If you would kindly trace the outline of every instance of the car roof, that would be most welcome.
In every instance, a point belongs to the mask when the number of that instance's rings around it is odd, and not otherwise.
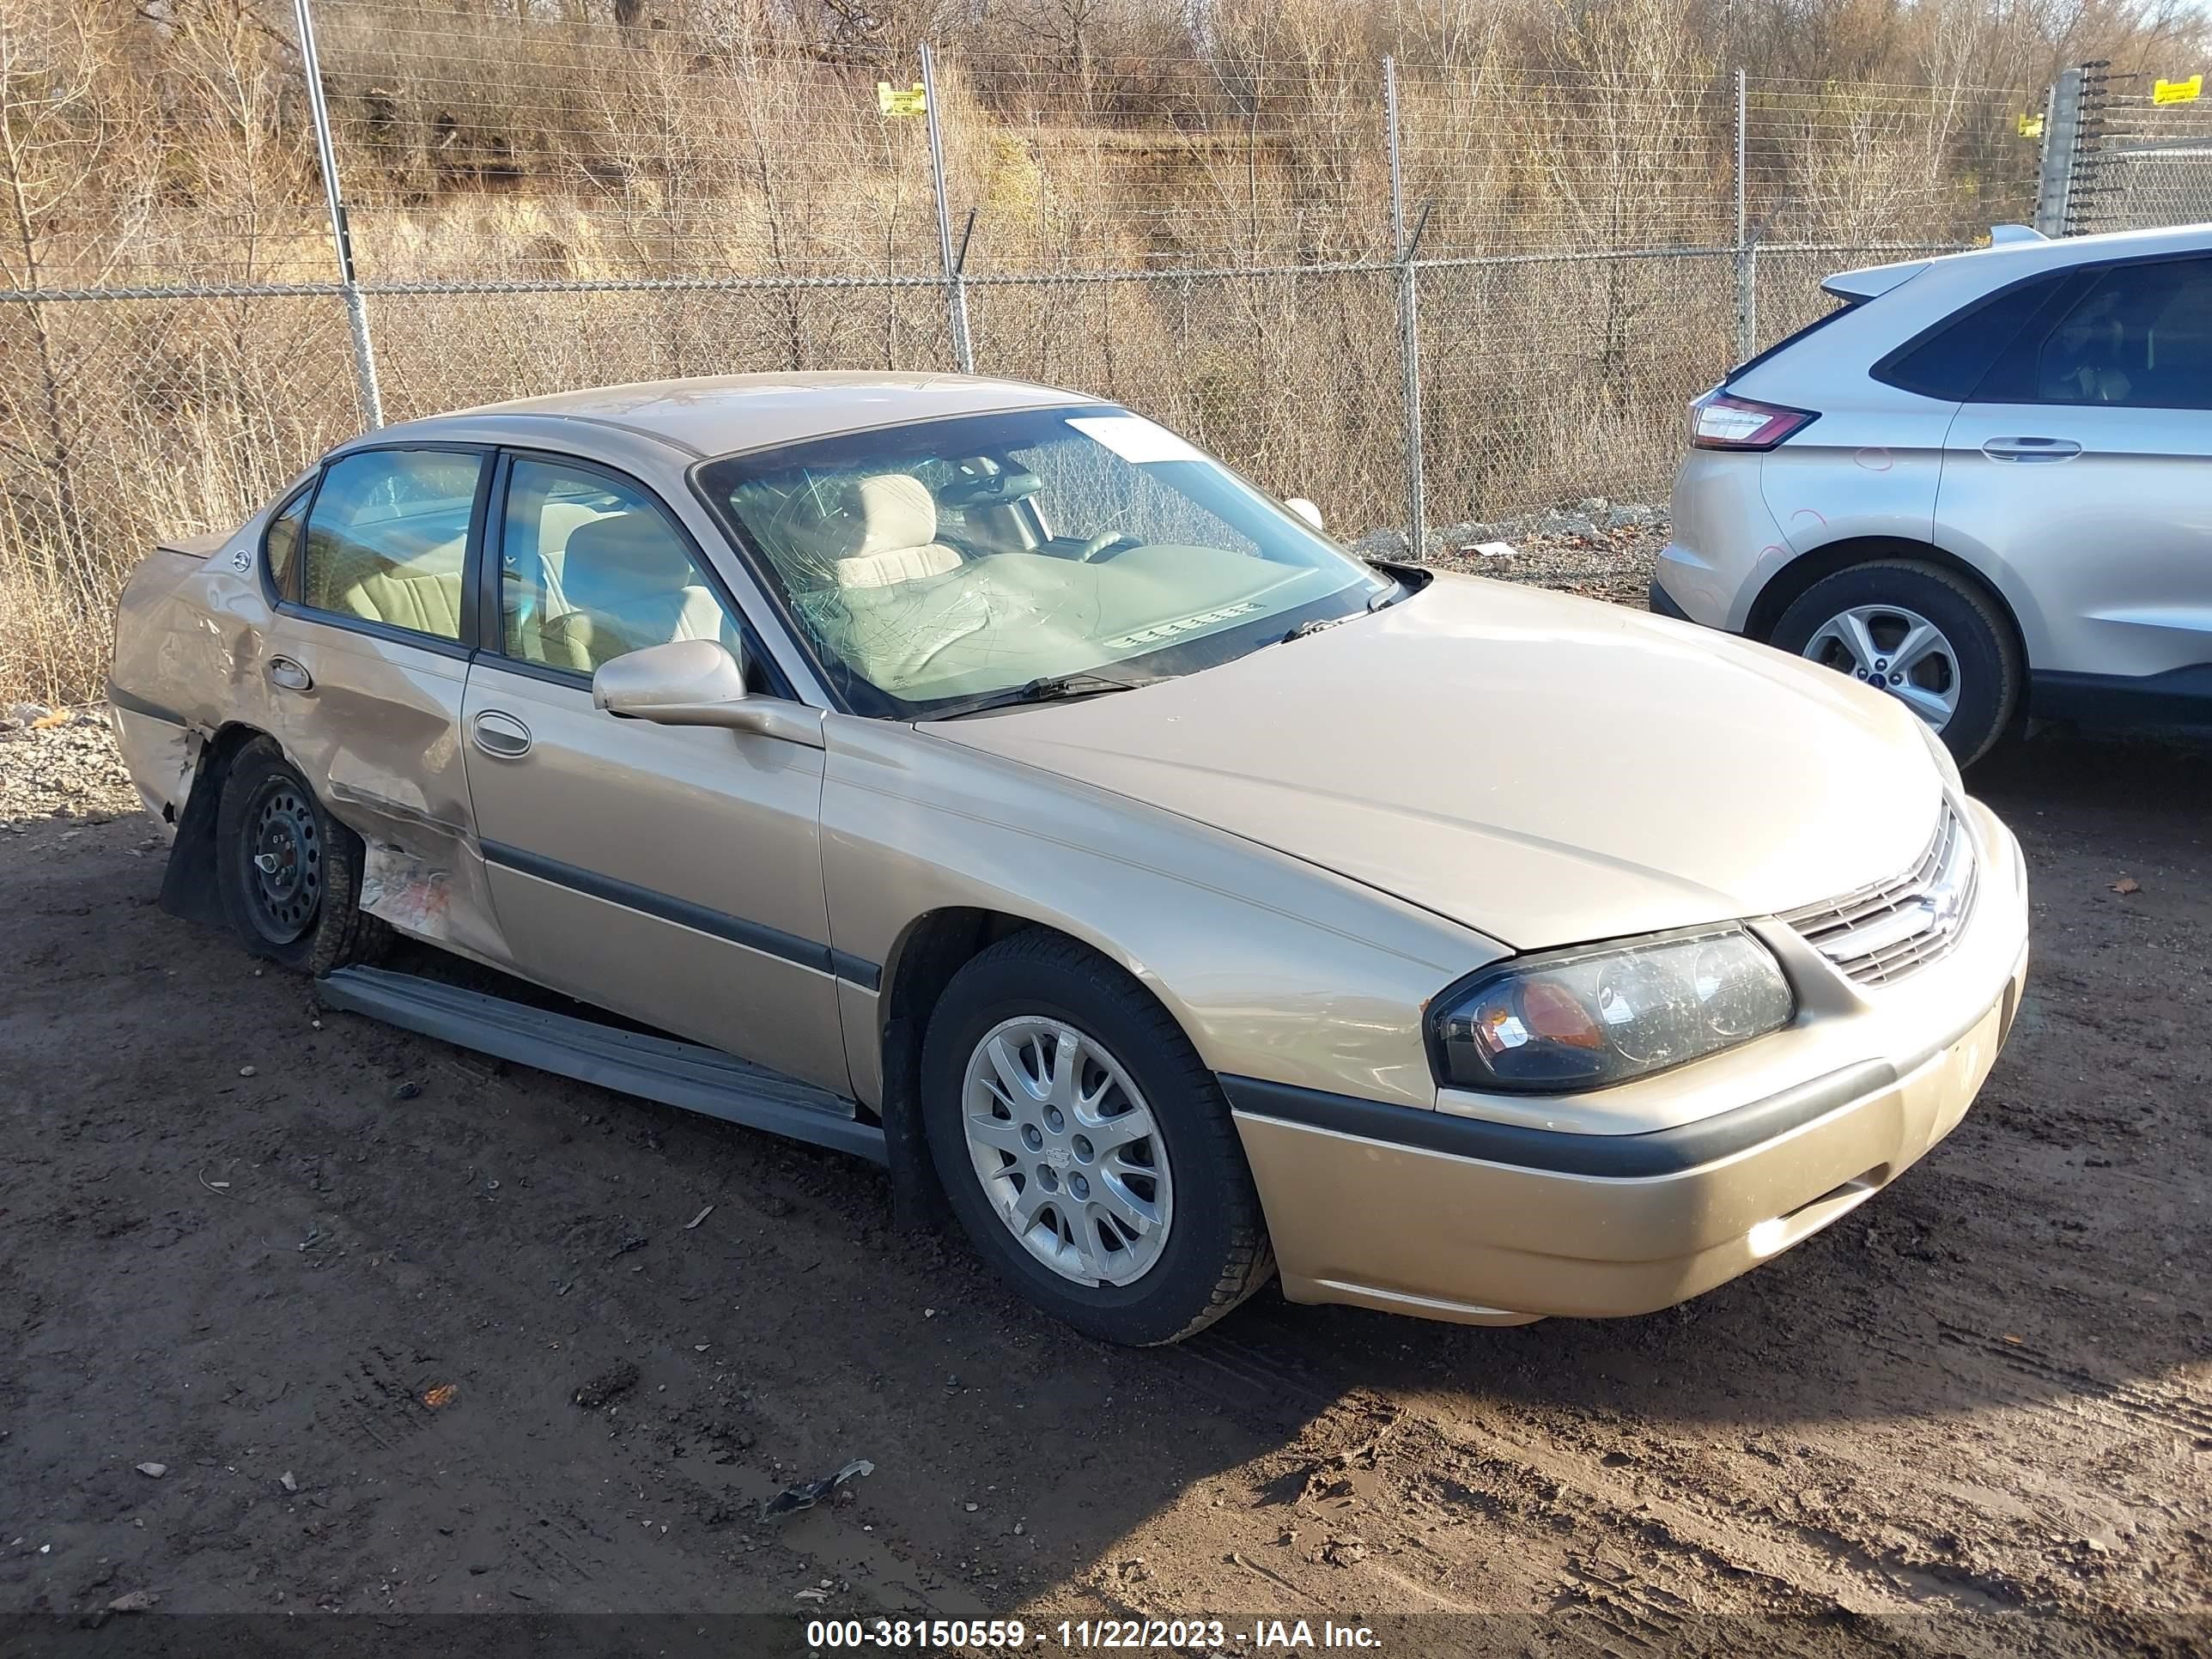
[[[1098,403],[1086,394],[1008,380],[955,374],[847,371],[741,374],[659,380],[577,390],[473,407],[385,428],[356,441],[356,446],[413,439],[495,436],[504,428],[520,440],[544,431],[550,419],[587,422],[652,438],[700,458],[920,420],[1017,409]]]
[[[1916,273],[1932,268],[1968,266],[1993,288],[2038,271],[2114,258],[2212,251],[2212,223],[2118,232],[2057,239],[2024,238],[1946,254],[1835,272],[1823,282],[1823,288],[1840,296],[1874,297]]]

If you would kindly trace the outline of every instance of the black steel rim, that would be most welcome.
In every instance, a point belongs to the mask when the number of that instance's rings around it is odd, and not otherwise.
[[[313,927],[323,890],[323,840],[314,805],[302,790],[284,778],[272,779],[258,793],[242,853],[248,908],[257,930],[272,944],[287,945]]]

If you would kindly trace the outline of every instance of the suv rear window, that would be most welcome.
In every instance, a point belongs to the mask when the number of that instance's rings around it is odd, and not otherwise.
[[[1999,356],[2065,285],[2070,273],[2057,272],[2027,280],[1975,301],[1881,360],[1871,372],[1875,379],[1907,391],[1948,402],[1967,402]]]

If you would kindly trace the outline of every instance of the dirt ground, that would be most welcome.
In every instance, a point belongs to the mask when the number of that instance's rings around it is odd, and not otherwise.
[[[2205,878],[2212,759],[2202,750],[2044,736],[1973,777],[2027,847],[2037,952],[2020,1025],[1977,1108],[1951,1139],[1875,1201],[1772,1264],[1682,1309],[1638,1320],[1476,1331],[1260,1299],[1180,1350],[1117,1352],[1042,1321],[996,1285],[957,1237],[892,1232],[883,1180],[861,1164],[475,1056],[317,1006],[309,988],[156,908],[163,849],[121,784],[101,726],[85,722],[0,736],[0,1646],[185,1640],[183,1613],[374,1615],[304,1625],[319,1651],[483,1650],[520,1628],[536,1653],[569,1651],[585,1613],[748,1613],[1025,1618],[1033,1631],[1084,1618],[1221,1618],[1231,1649],[1261,1650],[1259,1618],[1368,1622],[1389,1652],[2205,1652],[2212,1644],[2212,887]],[[833,1502],[764,1520],[765,1499],[861,1458],[874,1465]],[[84,1629],[139,1592],[159,1609]],[[431,1626],[413,1616],[482,1610],[514,1618]]]

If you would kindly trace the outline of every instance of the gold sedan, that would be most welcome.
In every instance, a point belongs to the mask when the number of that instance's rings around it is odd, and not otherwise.
[[[2026,971],[2027,901],[2020,849],[1907,709],[1809,663],[1640,612],[1346,556],[1305,502],[1279,503],[1163,428],[1106,402],[974,378],[822,374],[670,382],[568,394],[417,421],[343,445],[235,533],[158,549],[134,573],[118,616],[111,698],[125,754],[149,809],[174,830],[164,902],[234,928],[249,950],[317,975],[325,1001],[529,1064],[845,1150],[884,1164],[909,1220],[947,1202],[980,1251],[1039,1307],[1111,1340],[1162,1343],[1205,1326],[1279,1273],[1286,1295],[1477,1323],[1652,1310],[1714,1286],[1828,1224],[1897,1176],[1960,1121],[2004,1040]],[[374,964],[401,935],[512,976],[508,994]]]

